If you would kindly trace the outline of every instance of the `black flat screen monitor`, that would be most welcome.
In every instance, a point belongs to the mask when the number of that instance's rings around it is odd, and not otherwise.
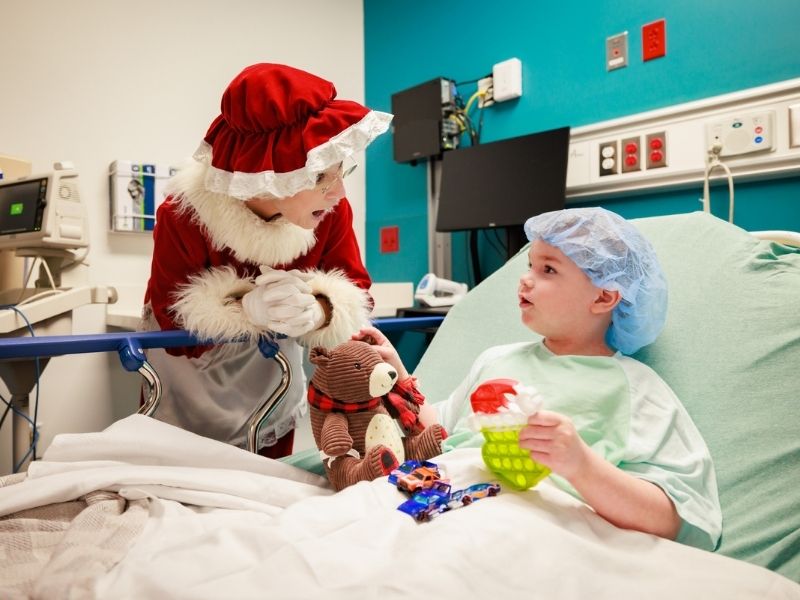
[[[556,129],[478,145],[447,152],[443,156],[436,230],[442,232],[520,226],[530,217],[541,213],[564,208],[570,132],[570,127]]]

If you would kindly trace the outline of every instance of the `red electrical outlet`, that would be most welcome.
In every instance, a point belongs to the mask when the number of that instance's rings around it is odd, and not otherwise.
[[[643,61],[648,61],[657,58],[665,56],[666,52],[666,22],[664,18],[647,24],[642,27],[642,43]]]
[[[646,162],[647,169],[659,168],[667,166],[667,154],[666,133],[663,131],[656,133],[651,133],[646,136],[645,149],[647,159]]]
[[[389,226],[380,228],[380,253],[394,253],[399,252],[399,226]]]
[[[640,139],[638,136],[621,140],[622,155],[621,170],[622,173],[637,171],[641,170],[641,162],[640,158],[641,154]]]

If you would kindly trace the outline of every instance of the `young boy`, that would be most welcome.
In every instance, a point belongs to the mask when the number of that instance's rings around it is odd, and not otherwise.
[[[439,418],[453,439],[463,439],[471,392],[484,381],[495,378],[510,378],[536,388],[544,400],[544,409],[533,414],[520,434],[520,446],[530,451],[531,458],[553,470],[555,482],[590,505],[598,514],[619,527],[651,533],[707,549],[716,548],[721,530],[721,513],[712,461],[703,439],[673,391],[647,366],[627,356],[654,341],[666,321],[667,286],[653,249],[631,223],[602,208],[580,208],[547,213],[531,218],[524,226],[530,245],[528,271],[521,276],[517,293],[523,324],[544,338],[540,341],[492,347],[479,356],[465,380],[438,409]],[[382,336],[376,338],[383,347],[389,343]],[[387,348],[386,359],[397,360]]]

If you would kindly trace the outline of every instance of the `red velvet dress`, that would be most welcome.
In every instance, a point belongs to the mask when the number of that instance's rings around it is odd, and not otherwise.
[[[329,326],[296,339],[280,340],[280,348],[292,367],[292,381],[287,396],[260,433],[259,445],[270,446],[293,430],[297,420],[306,413],[302,344],[332,346],[350,337],[366,321],[371,301],[366,291],[372,283],[362,261],[352,225],[352,208],[343,198],[312,233],[284,221],[266,222],[247,209],[243,203],[224,196],[186,193],[177,199],[171,197],[158,209],[152,270],[145,297],[144,326],[148,330],[188,329],[202,337],[227,340],[262,333],[246,320],[236,299],[251,288],[261,264],[284,269],[297,269],[318,273],[310,282],[313,291],[327,296],[334,310]],[[276,362],[261,355],[254,341],[148,351],[147,356],[162,380],[163,396],[155,417],[196,433],[242,447],[246,444],[248,419],[280,381],[281,373]]]

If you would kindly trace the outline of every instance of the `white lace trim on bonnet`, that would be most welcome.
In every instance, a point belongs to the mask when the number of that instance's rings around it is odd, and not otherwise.
[[[378,111],[370,111],[358,122],[308,152],[305,166],[290,172],[282,173],[267,171],[257,173],[231,172],[211,166],[212,148],[204,140],[192,157],[196,160],[209,165],[205,177],[205,189],[210,192],[221,193],[243,201],[258,197],[281,198],[290,197],[301,191],[313,188],[318,174],[363,150],[379,135],[383,133],[389,128],[393,115]]]

